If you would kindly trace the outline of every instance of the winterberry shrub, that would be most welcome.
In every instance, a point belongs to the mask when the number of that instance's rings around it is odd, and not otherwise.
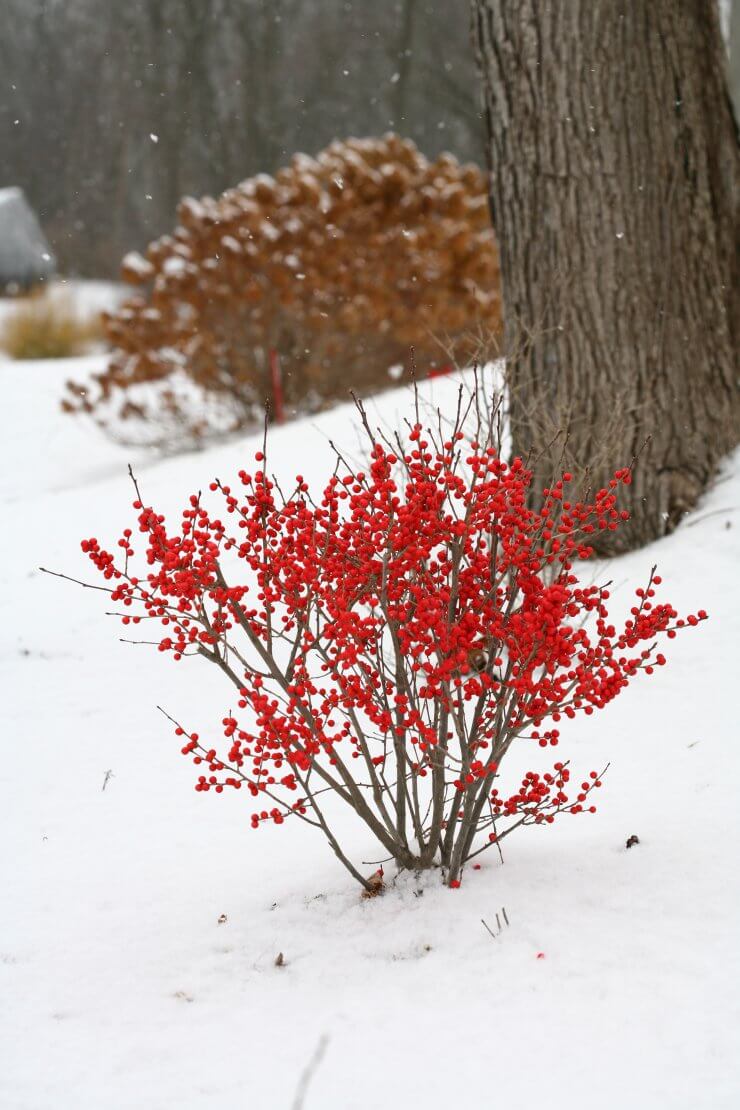
[[[468,438],[462,404],[454,421],[426,431],[419,419],[393,438],[373,430],[359,405],[368,442],[368,465],[359,470],[340,455],[322,493],[315,497],[300,474],[285,494],[269,475],[263,450],[233,485],[214,480],[207,498],[193,494],[174,528],[138,495],[134,502],[141,553],[132,528],[125,529],[114,554],[90,537],[81,546],[103,576],[125,626],[160,621],[159,650],[181,663],[196,655],[216,666],[238,693],[237,705],[211,734],[203,737],[173,721],[184,753],[197,765],[197,791],[244,790],[251,802],[251,826],[300,820],[319,829],[350,873],[369,890],[376,889],[347,856],[326,814],[326,795],[351,808],[401,869],[441,867],[446,883],[457,888],[466,862],[524,825],[551,823],[563,814],[590,813],[602,773],[594,769],[573,787],[565,758],[527,773],[513,792],[501,788],[501,765],[513,744],[556,749],[564,721],[602,709],[637,677],[665,664],[657,643],[706,618],[704,610],[681,619],[669,603],[655,600],[662,579],[653,570],[620,628],[610,620],[608,585],[582,583],[577,572],[600,531],[618,529],[628,515],[618,507],[619,490],[631,482],[631,469],[618,469],[606,487],[581,497],[568,493],[573,478],[566,472],[543,491],[541,510],[529,507],[530,472],[520,458],[502,460],[494,418],[477,419],[475,438]]]

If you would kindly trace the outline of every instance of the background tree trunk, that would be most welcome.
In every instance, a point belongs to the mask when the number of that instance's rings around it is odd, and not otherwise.
[[[517,453],[542,452],[559,427],[570,431],[563,464],[581,473],[590,467],[589,482],[600,486],[612,471],[642,451],[630,491],[632,523],[599,546],[612,551],[641,545],[672,529],[706,487],[722,454],[737,442],[739,410],[735,355],[740,317],[738,274],[738,134],[726,86],[725,57],[714,0],[570,0],[545,4],[534,0],[472,0],[473,33],[483,84],[489,144],[491,207],[500,247],[507,349],[512,359],[511,429]],[[536,483],[546,485],[562,451],[562,439],[534,464]]]

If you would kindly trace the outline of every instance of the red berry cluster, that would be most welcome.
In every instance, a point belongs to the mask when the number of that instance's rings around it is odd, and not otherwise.
[[[653,571],[621,629],[610,621],[607,586],[581,583],[573,567],[593,554],[588,540],[600,530],[619,528],[629,515],[617,506],[618,489],[631,481],[630,469],[617,470],[606,488],[583,500],[567,492],[573,478],[567,473],[543,491],[540,508],[531,507],[530,473],[519,458],[506,463],[490,440],[469,442],[458,427],[445,439],[415,424],[395,445],[373,435],[367,469],[355,470],[341,458],[318,500],[300,474],[287,495],[267,473],[263,451],[257,453],[255,473],[239,471],[237,488],[214,481],[209,489],[223,500],[220,516],[194,494],[174,529],[138,496],[135,502],[146,567],[136,576],[128,570],[136,555],[131,529],[123,531],[117,559],[92,537],[81,545],[110,586],[124,624],[154,621],[164,628],[157,647],[179,660],[197,653],[219,667],[238,693],[236,705],[221,721],[225,744],[208,743],[176,726],[196,764],[203,766],[196,790],[246,789],[258,803],[251,825],[295,815],[321,828],[342,858],[325,816],[322,795],[330,789],[355,810],[399,863],[411,866],[443,861],[455,883],[480,831],[495,843],[519,824],[550,822],[561,812],[579,813],[602,778],[595,770],[569,801],[567,764],[555,763],[553,773],[527,773],[518,791],[503,799],[497,786],[501,762],[514,740],[532,740],[539,748],[558,745],[560,721],[603,708],[641,671],[650,674],[666,660],[656,649],[658,639],[706,618],[704,610],[683,619],[655,594],[662,581]]]

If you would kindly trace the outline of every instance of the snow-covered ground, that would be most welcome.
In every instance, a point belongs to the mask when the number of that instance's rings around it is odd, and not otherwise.
[[[168,461],[131,454],[57,409],[64,383],[96,368],[95,358],[69,363],[0,363],[3,406],[0,684],[2,688],[0,986],[0,1106],[5,1110],[291,1110],[358,1110],[546,1105],[553,1110],[721,1110],[740,1105],[740,879],[737,865],[740,761],[737,691],[740,458],[674,536],[611,564],[616,593],[623,597],[658,561],[667,598],[683,611],[709,610],[711,620],[668,644],[669,666],[634,686],[603,713],[563,729],[562,751],[582,771],[611,762],[596,814],[525,831],[506,840],[504,865],[490,852],[457,892],[404,877],[381,898],[364,902],[323,842],[300,827],[249,828],[249,803],[241,793],[196,795],[193,774],[157,704],[203,731],[223,716],[229,693],[199,659],[176,665],[152,649],[119,643],[120,625],[103,616],[104,598],[39,573],[39,564],[91,579],[78,544],[82,536],[115,539],[131,509],[126,463],[133,460],[148,501],[174,512],[189,493],[242,467],[256,448],[248,439]],[[270,461],[278,472],[322,480],[332,438],[352,449],[359,442],[349,407],[273,432]],[[372,408],[394,424],[408,408],[404,390],[382,396]],[[347,830],[356,858],[375,861],[379,851],[360,831]],[[426,387],[443,403],[453,383],[442,379]],[[509,923],[496,938],[496,915],[505,907]]]
[[[54,302],[61,302],[66,305],[71,304],[78,313],[84,317],[114,308],[123,300],[127,293],[127,289],[124,285],[104,281],[67,279],[62,277],[51,279],[47,285],[38,287],[37,291]],[[17,307],[26,301],[27,297],[0,297],[0,324],[4,316],[13,313]]]

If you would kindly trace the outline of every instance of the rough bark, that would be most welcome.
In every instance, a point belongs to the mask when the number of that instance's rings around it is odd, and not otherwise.
[[[507,348],[512,370],[511,418],[514,448],[523,455],[540,453],[560,427],[569,432],[563,463],[596,484],[640,453],[630,491],[632,526],[600,546],[613,551],[640,545],[671,530],[707,487],[720,457],[737,442],[739,412],[736,355],[740,315],[738,275],[738,133],[727,90],[723,47],[714,0],[557,0],[472,0],[473,34],[482,79],[488,131],[491,207],[500,247]],[[546,484],[561,455],[563,436],[535,462],[535,483]]]
[[[740,0],[735,0],[731,3],[728,33],[728,82],[736,120],[740,117]]]

